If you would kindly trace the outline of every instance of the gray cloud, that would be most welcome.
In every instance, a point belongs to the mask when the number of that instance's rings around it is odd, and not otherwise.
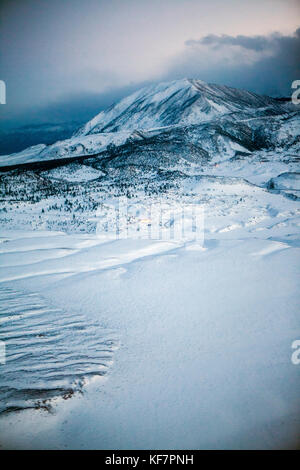
[[[46,105],[35,106],[29,110],[21,109],[19,112],[5,113],[5,120],[2,119],[0,133],[0,154],[7,154],[20,151],[25,148],[42,142],[50,144],[58,140],[62,140],[68,138],[84,124],[96,115],[102,110],[117,102],[126,96],[134,92],[138,88],[149,85],[149,82],[141,82],[137,84],[122,87],[111,87],[105,93],[84,92],[67,95],[63,98],[58,99]],[[3,112],[3,106],[0,110],[0,119]]]
[[[269,37],[263,36],[255,36],[251,37],[242,35],[239,35],[235,37],[227,35],[223,35],[219,36],[215,35],[208,35],[198,40],[189,40],[185,42],[185,45],[190,46],[200,45],[209,46],[239,46],[248,49],[258,51],[262,51],[267,48],[271,46],[274,41],[282,37],[276,33]]]
[[[191,39],[185,42],[185,47],[182,53],[173,58],[169,66],[167,74],[170,77],[178,77],[186,76],[197,77],[206,81],[225,84],[236,87],[246,88],[260,93],[278,96],[291,94],[291,85],[292,81],[300,78],[300,28],[291,36],[275,33],[268,35],[251,36],[241,35],[236,36],[224,35],[207,35],[197,40]]]

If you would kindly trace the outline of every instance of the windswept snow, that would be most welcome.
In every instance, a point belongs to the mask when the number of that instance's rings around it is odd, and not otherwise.
[[[111,239],[104,234],[66,234],[61,232],[5,230],[1,234],[0,253],[0,293],[3,305],[1,337],[7,344],[7,365],[2,366],[0,392],[3,402],[0,430],[2,446],[17,448],[274,448],[280,446],[294,446],[299,428],[299,372],[291,360],[291,343],[300,336],[298,308],[299,246],[300,210],[298,202],[256,186],[240,178],[203,175],[177,178],[173,205],[193,201],[204,206],[204,245],[183,240]],[[110,222],[114,198],[111,189],[100,215]],[[129,201],[133,207],[147,204],[147,199],[141,193]],[[10,411],[22,409],[23,419]],[[172,202],[172,190],[162,200]],[[18,221],[16,208],[13,217]]]
[[[1,313],[0,323],[1,327],[1,338],[5,339],[6,351],[6,367],[0,369],[0,395],[1,399],[0,414],[31,409],[51,410],[51,399],[70,398],[74,393],[82,391],[82,387],[91,379],[102,378],[111,364],[113,352],[118,343],[113,332],[102,327],[96,322],[89,321],[85,316],[67,313],[47,305],[41,297],[33,293],[25,293],[21,291],[16,291],[8,287],[0,287]]]
[[[291,343],[300,336],[298,306],[299,247],[289,236],[290,229],[287,225],[280,235],[284,242],[269,240],[277,234],[271,228],[248,239],[229,240],[206,237],[204,250],[190,250],[194,245],[169,247],[167,243],[163,252],[155,256],[155,245],[146,252],[138,249],[138,242],[123,241],[100,244],[91,236],[90,246],[64,257],[64,270],[70,274],[66,277],[52,257],[44,261],[44,275],[28,260],[26,272],[35,277],[26,277],[24,268],[18,268],[20,281],[6,282],[2,274],[1,295],[6,297],[5,319],[14,314],[1,336],[7,340],[8,365],[3,368],[3,383],[7,388],[1,392],[6,406],[35,407],[23,412],[23,417],[10,413],[0,418],[2,446],[17,448],[117,448],[121,449],[152,448],[268,448],[294,445],[299,427],[299,370],[291,361]],[[69,398],[78,387],[75,378],[99,376],[106,371],[106,381],[86,382],[84,394],[67,401],[53,400],[52,396]],[[69,235],[42,237],[49,250],[67,246]],[[11,242],[19,251],[25,240],[32,240],[32,248],[41,244],[37,238],[20,238],[12,232],[6,244],[8,252]],[[106,336],[120,339],[120,348],[112,353],[109,343],[105,343]],[[115,260],[112,266],[96,265],[103,255]],[[135,245],[137,252],[135,261],[125,256]],[[76,261],[79,255],[85,261],[87,269]],[[30,390],[24,390],[27,375],[31,385]],[[74,321],[78,322],[77,330],[71,335]],[[25,347],[30,351],[31,359],[24,355]],[[48,407],[54,407],[52,416],[47,413]],[[21,373],[22,363],[26,364],[26,373]],[[55,359],[56,368],[52,370],[51,363]],[[9,307],[8,300],[13,299],[14,304]],[[107,368],[107,360],[115,362]],[[98,369],[98,362],[106,367]],[[31,237],[30,231],[22,237]],[[93,326],[97,322],[101,328]]]

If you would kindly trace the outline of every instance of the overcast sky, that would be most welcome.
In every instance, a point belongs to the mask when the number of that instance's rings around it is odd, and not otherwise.
[[[0,107],[2,121],[25,109],[27,116],[43,115],[47,121],[47,109],[67,118],[72,112],[79,114],[92,106],[104,107],[144,83],[186,77],[200,78],[206,81],[251,89],[260,93],[279,95],[290,94],[290,82],[300,78],[300,30],[296,31],[300,24],[300,0],[79,0],[1,0],[0,57],[1,80],[5,80],[7,88],[7,105]]]

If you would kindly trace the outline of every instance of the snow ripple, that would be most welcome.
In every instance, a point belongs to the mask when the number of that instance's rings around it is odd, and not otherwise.
[[[6,363],[0,366],[0,414],[30,408],[38,408],[51,409],[51,399],[60,397],[66,399],[71,397],[76,392],[80,392],[89,379],[105,375],[112,361],[114,350],[118,347],[118,342],[113,331],[101,327],[97,322],[86,319],[83,315],[73,314],[68,314],[59,309],[49,308],[41,297],[35,294],[28,294],[4,287],[0,289],[0,340],[5,342],[6,350]]]

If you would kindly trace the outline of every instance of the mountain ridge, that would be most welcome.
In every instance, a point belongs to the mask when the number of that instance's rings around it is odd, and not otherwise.
[[[180,80],[170,81],[144,87],[118,102],[107,109],[102,111],[76,132],[74,136],[86,135],[105,132],[115,132],[121,130],[149,129],[171,125],[187,125],[207,121],[230,113],[239,112],[245,109],[271,107],[274,114],[284,112],[284,106],[274,99],[266,96],[261,96],[255,93],[230,87],[205,82],[201,80],[184,78]]]
[[[190,161],[188,153],[192,147],[193,160],[201,162],[204,154],[209,161],[213,158],[230,158],[235,156],[237,152],[248,152],[261,149],[299,149],[299,112],[294,105],[248,91],[215,84],[208,84],[200,80],[192,79],[182,79],[169,82],[164,82],[142,88],[101,112],[89,121],[70,138],[47,146],[43,144],[33,146],[15,154],[0,156],[0,168],[51,161],[64,161],[68,159],[107,156],[112,148],[126,148],[126,155],[133,144],[143,140],[154,145],[142,159],[149,158],[156,152],[156,157],[166,148],[169,155],[174,154],[168,161],[173,162],[182,154]],[[163,140],[165,135],[168,143]]]

